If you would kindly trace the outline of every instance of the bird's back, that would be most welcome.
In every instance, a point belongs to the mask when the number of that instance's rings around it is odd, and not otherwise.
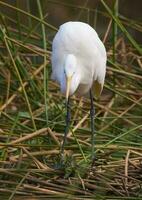
[[[100,53],[105,55],[105,49],[96,32],[91,26],[85,23],[81,22],[68,22],[60,26],[59,30],[55,37],[53,41],[53,49],[59,47],[58,48],[59,50],[61,49],[66,51],[66,52],[79,54],[81,53],[86,55],[87,54],[91,55],[90,54],[91,50],[92,52],[92,54],[99,49],[100,49]]]

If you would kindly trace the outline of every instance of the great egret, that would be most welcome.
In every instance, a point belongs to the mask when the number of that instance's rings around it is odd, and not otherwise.
[[[106,70],[106,51],[104,46],[95,30],[89,25],[85,23],[81,22],[67,22],[60,26],[58,31],[53,40],[52,49],[52,59],[51,57],[52,65],[52,79],[56,81],[60,84],[61,92],[66,95],[67,116],[66,117],[66,126],[64,138],[61,150],[62,155],[64,151],[64,146],[66,141],[66,137],[69,130],[70,113],[69,104],[69,97],[74,94],[78,94],[80,96],[87,94],[85,93],[90,93],[91,107],[90,111],[91,121],[92,143],[92,156],[94,152],[94,112],[93,97],[93,93],[97,97],[100,95],[103,88]]]

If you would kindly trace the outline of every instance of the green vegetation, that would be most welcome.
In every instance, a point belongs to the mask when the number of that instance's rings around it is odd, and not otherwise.
[[[101,38],[105,44],[108,54],[107,73],[105,85],[103,93],[99,101],[95,101],[96,111],[95,127],[96,131],[95,140],[96,159],[93,163],[90,161],[91,143],[90,122],[89,113],[90,103],[89,99],[79,99],[73,95],[71,102],[72,106],[72,121],[70,133],[68,135],[68,142],[65,148],[66,157],[63,165],[61,165],[60,158],[60,145],[62,141],[65,127],[65,99],[60,92],[58,85],[50,80],[51,68],[50,60],[52,39],[57,30],[48,20],[49,13],[45,11],[43,1],[38,0],[34,1],[37,11],[36,15],[33,14],[31,0],[26,1],[26,8],[20,8],[18,0],[13,4],[8,4],[7,1],[0,1],[0,196],[6,196],[7,200],[27,198],[31,200],[33,195],[40,198],[45,197],[51,199],[97,199],[101,200],[108,199],[142,199],[142,84],[142,47],[130,32],[134,31],[137,33],[142,32],[142,23],[138,21],[127,18],[119,14],[119,1],[116,0],[114,5],[111,8],[105,1],[101,0],[97,9],[87,7],[87,2],[82,6],[50,0],[45,1],[49,5],[53,4],[55,8],[62,5],[62,9],[69,9],[73,12],[79,13],[77,20],[82,20],[82,15],[84,16],[83,21],[93,24],[94,22],[97,30],[99,17],[104,19],[106,23]],[[12,11],[13,15],[7,13]],[[94,12],[94,18],[91,16]]]

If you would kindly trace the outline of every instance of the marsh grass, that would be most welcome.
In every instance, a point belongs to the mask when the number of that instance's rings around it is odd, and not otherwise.
[[[104,11],[89,9],[84,6],[80,6],[64,3],[63,6],[77,9],[80,18],[82,13],[86,11],[86,21],[89,22],[90,11],[95,13],[95,19],[102,17],[107,20],[108,24],[102,38],[107,49],[108,58],[106,82],[103,93],[99,101],[95,101],[96,111],[95,126],[96,130],[95,141],[96,160],[93,164],[90,161],[91,143],[90,122],[89,113],[90,103],[89,99],[79,99],[73,96],[71,100],[72,121],[65,152],[66,154],[64,165],[60,164],[60,145],[62,141],[65,127],[65,98],[61,95],[58,85],[50,80],[51,67],[50,60],[52,39],[50,40],[48,34],[53,36],[58,28],[47,22],[48,13],[43,13],[43,7],[40,0],[35,1],[38,12],[37,16],[31,14],[30,1],[27,1],[27,11],[18,7],[18,2],[15,6],[0,0],[1,13],[0,14],[0,76],[0,111],[1,115],[0,126],[0,196],[7,196],[7,200],[16,199],[17,194],[24,198],[32,198],[32,196],[51,198],[84,199],[142,199],[142,193],[142,95],[142,48],[127,30],[128,27],[133,30],[142,32],[142,24],[119,15],[119,4],[117,0],[113,10],[103,0],[101,3],[104,7]],[[9,17],[1,8],[6,8],[16,13],[16,18]],[[23,16],[27,21],[28,25],[19,22]],[[53,1],[55,6],[58,6],[62,2]]]

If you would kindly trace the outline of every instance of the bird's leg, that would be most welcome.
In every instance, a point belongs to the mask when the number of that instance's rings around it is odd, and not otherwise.
[[[66,103],[66,112],[67,110],[66,117],[66,124],[64,136],[63,141],[61,148],[61,157],[63,158],[64,151],[64,147],[66,142],[68,131],[69,133],[70,119],[70,97],[69,97],[67,102]]]
[[[92,145],[92,160],[94,161],[95,156],[94,155],[94,141],[95,137],[94,133],[95,135],[94,122],[95,110],[93,102],[93,98],[92,91],[90,88],[90,99],[91,103],[90,112],[91,123],[91,127],[92,139],[91,137]]]

